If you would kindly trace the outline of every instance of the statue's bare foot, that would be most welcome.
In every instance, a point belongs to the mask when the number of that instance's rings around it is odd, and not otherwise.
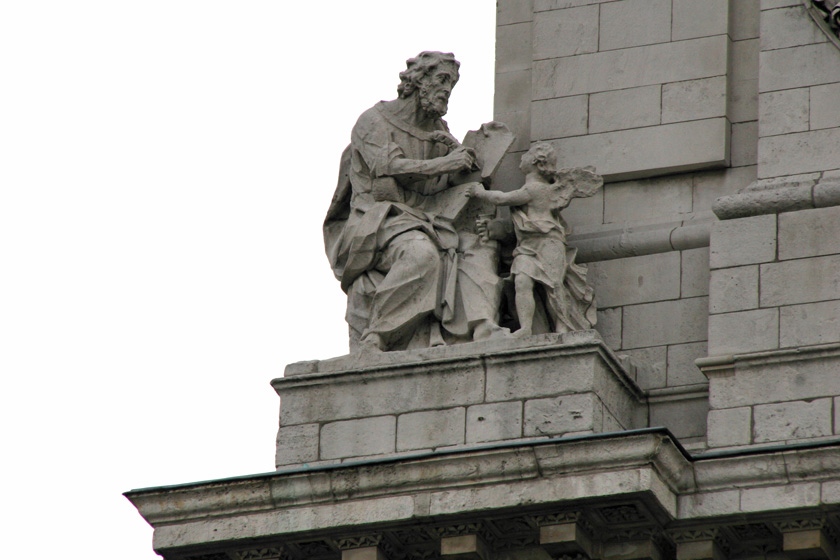
[[[385,352],[385,344],[380,335],[376,333],[370,333],[361,340],[359,344],[359,353],[378,352]]]
[[[431,324],[430,333],[430,347],[436,347],[445,346],[446,343],[442,336],[440,324],[436,322]]]
[[[532,336],[532,330],[530,329],[520,328],[520,329],[516,331],[511,335],[518,338],[522,338]]]
[[[501,327],[490,321],[484,321],[475,328],[473,336],[473,341],[485,340],[489,340],[509,337],[511,334],[509,329]]]

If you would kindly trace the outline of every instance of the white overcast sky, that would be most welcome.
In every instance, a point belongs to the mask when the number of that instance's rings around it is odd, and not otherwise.
[[[405,59],[423,50],[453,51],[462,63],[461,81],[452,95],[448,120],[457,137],[492,117],[495,1],[489,0],[330,0],[293,2],[286,0],[0,0],[0,351],[2,443],[4,557],[59,556],[63,558],[152,560],[151,530],[121,493],[129,489],[272,471],[279,399],[268,384],[290,362],[331,357],[347,352],[344,298],[323,254],[321,223],[334,189],[339,157],[359,114],[380,99],[393,99]]]

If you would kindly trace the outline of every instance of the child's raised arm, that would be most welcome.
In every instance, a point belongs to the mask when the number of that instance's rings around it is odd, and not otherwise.
[[[522,188],[511,192],[487,191],[483,185],[479,184],[470,184],[465,192],[465,196],[486,201],[498,206],[518,206],[526,204],[532,201],[532,197],[526,189]]]

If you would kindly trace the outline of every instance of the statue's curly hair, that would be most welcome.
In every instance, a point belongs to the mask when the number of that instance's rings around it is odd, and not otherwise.
[[[550,143],[544,142],[539,142],[530,148],[526,155],[530,155],[533,159],[536,166],[542,175],[554,181],[557,173],[557,154],[555,149]]]
[[[407,68],[399,74],[400,79],[400,83],[398,87],[398,94],[400,98],[405,98],[410,96],[417,88],[421,79],[441,64],[450,64],[454,66],[457,75],[460,64],[454,57],[454,53],[445,53],[434,51],[425,51],[406,61]]]

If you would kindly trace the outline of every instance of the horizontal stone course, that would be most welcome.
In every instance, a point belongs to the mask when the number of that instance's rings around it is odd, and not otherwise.
[[[671,0],[625,0],[618,2],[601,4],[600,9],[599,50],[604,51],[667,42],[671,40]]]
[[[811,438],[832,435],[833,431],[832,398],[823,398],[810,401],[797,401],[755,406],[753,418],[754,424],[754,443],[762,443]]]
[[[629,306],[624,307],[623,316],[623,349],[702,341],[707,338],[708,304],[708,297],[699,297]]]
[[[828,41],[826,36],[807,14],[803,5],[801,3],[797,5],[783,8],[764,11],[761,18],[761,50],[766,51],[819,43],[823,43]]]
[[[465,425],[466,409],[462,407],[449,409],[418,412],[399,415],[397,421],[397,451],[432,448],[454,445],[463,444],[465,440]]]
[[[687,39],[717,35],[723,35],[728,32],[729,14],[729,5],[732,0],[705,0],[701,2],[694,0],[673,0],[672,33],[672,40],[677,41]]]
[[[590,393],[579,394],[526,401],[524,408],[524,436],[554,436],[587,430],[601,431],[603,423],[603,406],[597,397]]]
[[[466,424],[466,443],[472,443],[489,442],[522,437],[522,402],[518,401],[486,404],[472,406],[467,409]]]
[[[598,48],[598,38],[599,34],[598,21],[599,9],[597,5],[586,6],[535,13],[533,23],[533,45],[532,60],[537,60],[575,55],[596,52]]]
[[[589,264],[588,280],[594,289],[600,306],[611,307],[671,299],[679,299],[681,273],[680,252],[673,252],[597,262]]]
[[[685,174],[608,184],[604,188],[604,223],[636,222],[644,220],[663,219],[678,219],[681,214],[689,214],[692,210],[692,176]]]
[[[830,128],[763,138],[759,139],[758,150],[759,178],[777,177],[779,176],[830,170],[840,168],[840,151],[833,148],[840,143],[840,128]]]
[[[840,301],[823,302],[782,307],[780,311],[780,347],[788,347],[814,345],[840,342]]]
[[[810,45],[800,46],[761,52],[760,58],[762,70],[762,76],[759,86],[761,92],[773,91],[840,82],[840,64],[825,64],[825,61],[836,58],[836,47],[828,42]]]
[[[840,299],[840,255],[823,256],[792,260],[760,265],[760,305],[764,307]]]
[[[779,348],[778,334],[779,324],[779,308],[771,308],[712,315],[709,318],[709,356],[717,356],[770,350]]]
[[[809,88],[799,88],[795,89],[764,93],[759,96],[759,132],[762,137],[805,131],[809,130],[810,100]]]
[[[695,365],[695,360],[704,357],[708,356],[708,347],[707,342],[699,342],[695,343],[679,344],[668,346],[667,355],[667,386],[672,387],[676,386],[705,384],[709,383],[706,378]]]
[[[776,259],[776,215],[763,215],[719,222],[713,225],[711,235],[710,258],[710,267],[714,269],[770,262]]]
[[[778,248],[780,260],[784,260],[823,255],[840,254],[840,207],[829,207],[779,214]]]
[[[596,133],[649,126],[660,124],[660,117],[662,109],[661,87],[657,85],[591,94],[589,98],[590,115],[589,120],[589,133]]]
[[[535,140],[545,140],[583,135],[588,132],[589,101],[586,95],[536,101],[531,104],[531,137]]]
[[[711,272],[710,289],[710,302],[709,311],[714,314],[753,309],[758,307],[759,282],[758,276],[759,270],[758,265],[752,265],[715,270]]]
[[[711,448],[746,445],[752,443],[752,407],[737,407],[739,408],[716,409],[708,411],[708,424],[707,443]]]
[[[496,64],[495,69],[497,73],[501,73],[520,70],[530,70],[532,59],[532,46],[531,23],[527,22],[497,27],[496,32]]]
[[[393,415],[373,417],[342,421],[327,424],[322,427],[320,437],[320,459],[327,459],[391,453],[395,451],[396,419]]]
[[[662,123],[668,123],[726,116],[727,112],[727,78],[723,76],[666,84],[662,86]]]

